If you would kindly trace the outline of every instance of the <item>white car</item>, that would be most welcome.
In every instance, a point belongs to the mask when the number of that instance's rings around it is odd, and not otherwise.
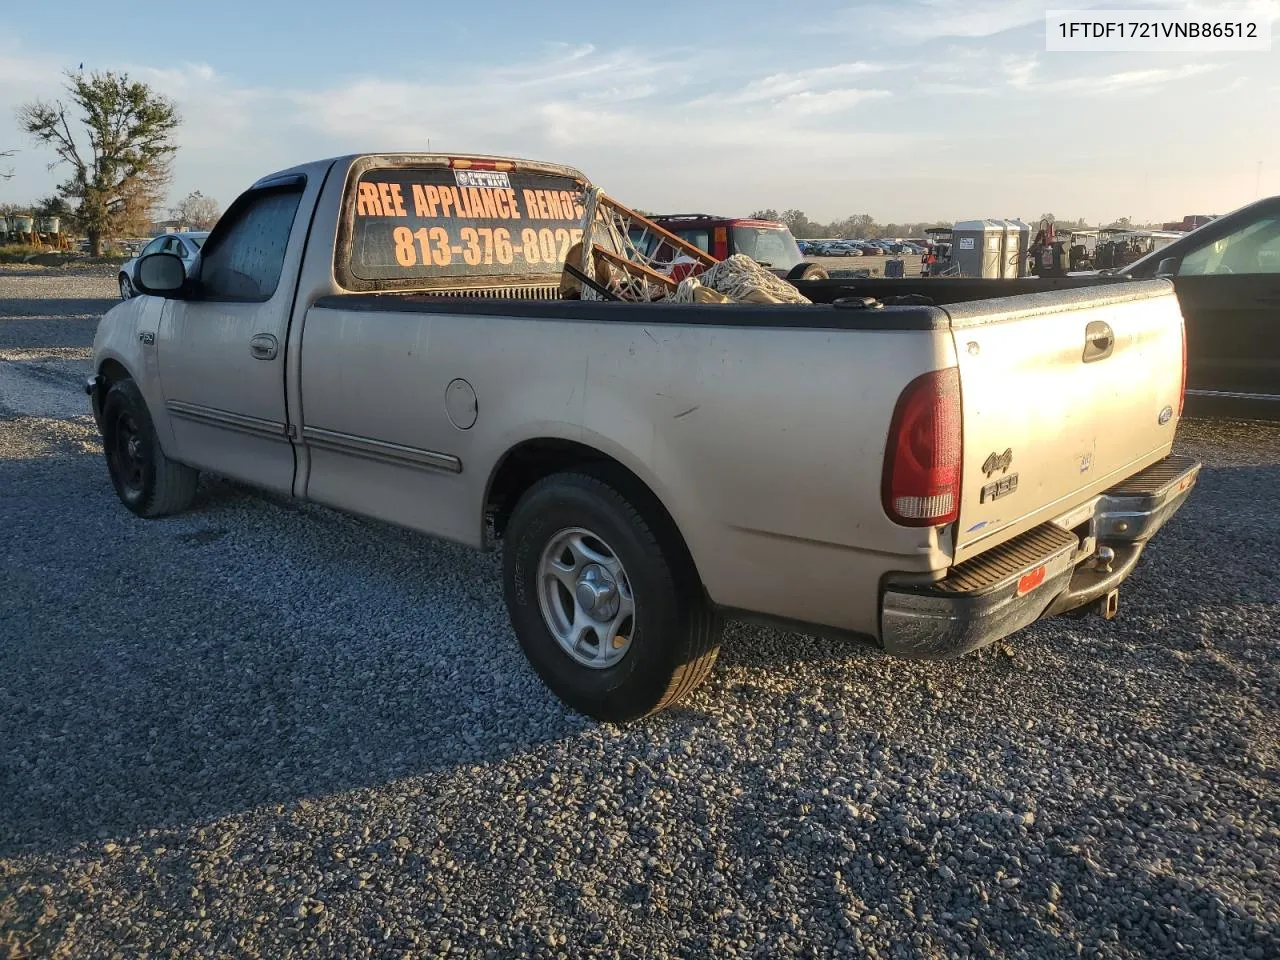
[[[148,242],[136,256],[122,264],[118,278],[119,291],[122,300],[127,300],[137,295],[133,282],[133,267],[137,260],[144,256],[155,253],[170,253],[181,257],[188,273],[205,239],[209,236],[209,231],[192,231],[163,234]]]

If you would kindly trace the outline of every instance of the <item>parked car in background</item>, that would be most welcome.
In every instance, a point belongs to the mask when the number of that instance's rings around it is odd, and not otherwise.
[[[1280,196],[1260,200],[1212,221],[1121,269],[1119,275],[1143,280],[1164,274],[1172,279],[1186,325],[1187,373],[1186,393],[1191,411],[1280,420]]]
[[[190,231],[163,234],[150,241],[131,259],[121,265],[118,276],[118,285],[121,299],[127,300],[138,294],[133,283],[133,269],[137,260],[144,256],[155,253],[170,253],[181,258],[186,269],[190,269],[205,240],[209,235],[209,231]]]
[[[864,252],[857,246],[847,241],[835,241],[828,246],[826,256],[862,256]]]

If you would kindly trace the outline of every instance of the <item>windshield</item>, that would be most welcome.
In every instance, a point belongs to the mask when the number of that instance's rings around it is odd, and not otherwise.
[[[733,236],[734,252],[744,254],[762,264],[776,269],[789,270],[802,261],[802,255],[794,238],[786,227],[734,226],[732,230]]]

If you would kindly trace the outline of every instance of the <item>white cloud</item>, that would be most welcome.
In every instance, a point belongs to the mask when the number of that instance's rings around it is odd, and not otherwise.
[[[892,3],[879,2],[871,6],[855,6],[832,18],[828,24],[811,28],[809,33],[826,33],[835,27],[862,37],[879,37],[888,41],[922,43],[943,38],[984,38],[1043,20],[1046,7],[1044,0],[917,0],[900,0]]]
[[[746,84],[742,91],[730,100],[734,102],[749,102],[773,99],[782,96],[804,92],[872,73],[880,72],[893,68],[889,64],[855,61],[800,71],[774,73]]]
[[[741,179],[762,179],[794,166],[802,153],[808,166],[839,169],[860,158],[890,155],[921,139],[921,135],[881,132],[871,123],[856,131],[816,122],[889,96],[888,89],[859,89],[848,81],[882,72],[890,66],[853,60],[791,72],[765,71],[735,76],[701,52],[679,50],[654,54],[634,49],[554,45],[543,56],[499,66],[478,63],[443,80],[369,76],[337,77],[319,88],[271,87],[238,83],[208,63],[124,64],[119,67],[175,100],[182,115],[172,197],[197,188],[226,202],[260,175],[316,157],[369,150],[426,150],[488,152],[563,161],[578,166],[615,191],[628,183],[648,196],[667,191],[676,179],[692,193],[711,191],[727,199],[736,188],[723,174],[729,161]],[[57,57],[28,58],[16,67],[0,55],[0,74],[25,71],[45,93],[58,91],[60,77],[46,66]],[[48,192],[54,179],[28,170],[0,190],[31,196]],[[0,90],[0,110],[12,116],[8,90]]]
[[[843,112],[867,100],[891,96],[890,91],[875,89],[870,90],[847,88],[819,92],[805,91],[789,95],[781,99],[777,105],[778,110],[791,111],[804,116]]]
[[[1032,86],[1034,76],[1039,65],[1036,56],[1026,57],[1008,56],[1003,58],[1001,64],[1007,85],[1017,88],[1028,88]]]
[[[1118,72],[1095,78],[1078,78],[1070,83],[1077,89],[1094,89],[1099,93],[1112,93],[1124,90],[1154,90],[1171,82],[1199,75],[1219,69],[1218,65],[1210,63],[1193,63],[1174,68],[1154,68]]]
[[[848,50],[827,57],[809,50],[803,70],[726,45],[716,51],[556,44],[515,62],[472,62],[437,73],[373,67],[374,73],[317,72],[294,84],[271,85],[227,75],[218,60],[189,63],[124,57],[117,65],[175,99],[183,116],[172,196],[198,189],[226,203],[260,175],[319,157],[373,150],[489,152],[566,162],[582,169],[612,192],[638,206],[743,212],[763,206],[798,207],[823,220],[864,209],[884,219],[1022,214],[1034,216],[1041,208],[1145,217],[1129,204],[1140,188],[1115,173],[1150,161],[1147,145],[1158,138],[1180,160],[1176,172],[1150,189],[1152,218],[1178,216],[1182,207],[1222,210],[1255,181],[1254,159],[1238,177],[1235,140],[1248,135],[1250,158],[1280,157],[1280,137],[1265,125],[1237,118],[1253,109],[1240,97],[1212,97],[1213,88],[1238,75],[1248,77],[1248,89],[1274,92],[1277,73],[1269,58],[1240,56],[1206,83],[1199,78],[1219,65],[1185,57],[1046,56],[1040,40],[1017,39],[941,41],[925,52],[880,44],[881,60],[858,59]],[[14,106],[33,97],[57,95],[63,79],[56,65],[75,61],[57,51],[33,51],[0,39],[0,149],[19,147],[14,180],[0,183],[0,201],[27,201],[48,193],[59,176],[45,170],[50,154],[30,145],[13,122]],[[988,158],[992,143],[1018,150],[1037,140],[1054,141],[1110,158],[1105,176],[1059,152],[1017,169]],[[1159,110],[1134,110],[1131,99],[1174,88],[1187,120],[1173,123]],[[1021,16],[1017,3],[983,3],[985,30]],[[910,9],[930,14],[935,32],[949,15],[944,5],[916,2]]]

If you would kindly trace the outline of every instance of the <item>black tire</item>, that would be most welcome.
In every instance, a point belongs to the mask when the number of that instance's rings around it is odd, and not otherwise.
[[[829,273],[822,265],[814,262],[801,262],[791,269],[787,275],[786,280],[820,280],[829,279]]]
[[[504,534],[504,593],[511,621],[527,658],[548,687],[573,709],[602,721],[625,722],[662,710],[684,698],[708,678],[717,658],[724,624],[709,602],[688,556],[666,518],[647,517],[635,503],[645,501],[641,495],[624,496],[625,483],[583,473],[562,473],[539,480],[517,503]],[[628,649],[617,663],[599,669],[574,661],[548,626],[539,597],[539,564],[550,543],[565,530],[581,527],[601,539],[622,563],[636,605]]]
[[[198,471],[169,459],[160,447],[152,419],[139,389],[131,379],[112,383],[103,402],[101,419],[104,451],[112,483],[122,503],[141,518],[156,518],[180,512],[189,506],[194,496],[198,479]]]

